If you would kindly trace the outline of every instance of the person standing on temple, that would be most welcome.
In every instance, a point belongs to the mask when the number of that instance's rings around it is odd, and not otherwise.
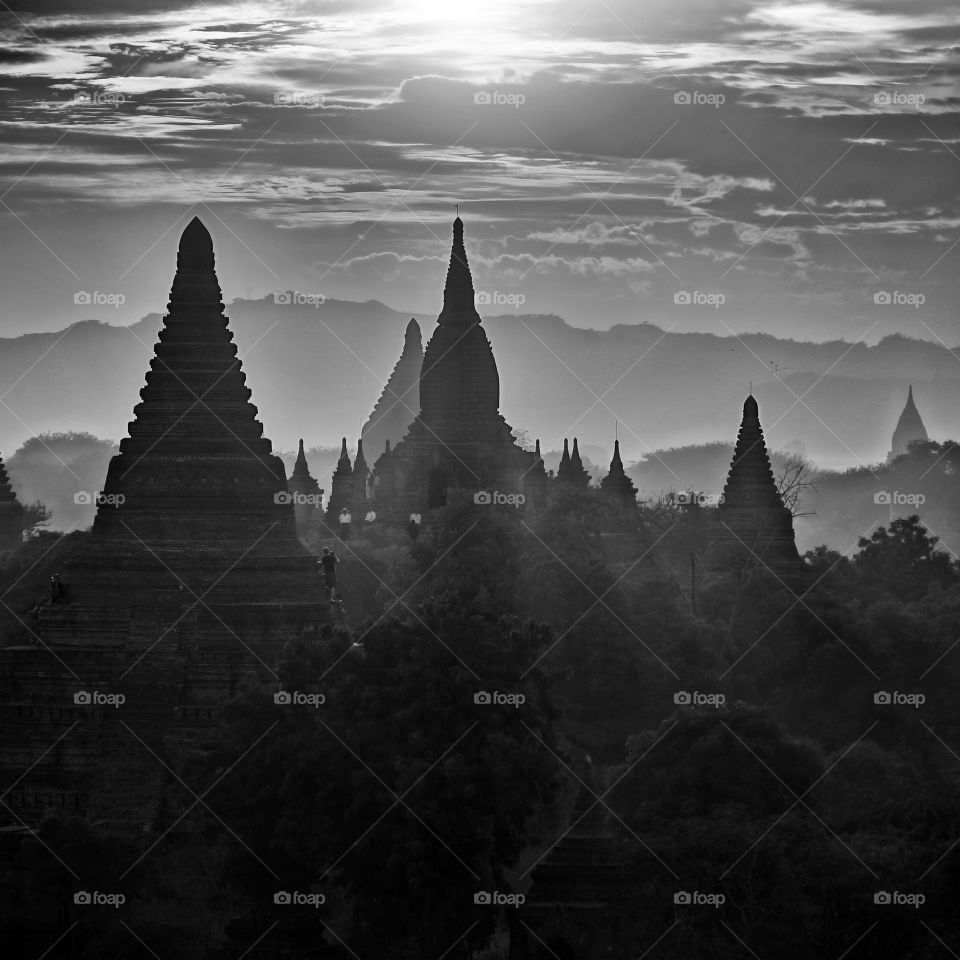
[[[331,552],[329,548],[324,548],[320,563],[323,569],[325,582],[328,598],[332,598],[337,584],[337,578],[336,567],[340,560],[335,553]]]
[[[351,515],[346,507],[343,507],[340,512],[339,516],[340,530],[340,538],[343,540],[349,539],[352,519]]]

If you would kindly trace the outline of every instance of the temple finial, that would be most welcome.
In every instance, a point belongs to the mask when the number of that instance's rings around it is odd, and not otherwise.
[[[195,216],[183,231],[180,239],[177,258],[177,270],[205,271],[214,269],[214,259],[213,244],[211,236],[201,220]]]

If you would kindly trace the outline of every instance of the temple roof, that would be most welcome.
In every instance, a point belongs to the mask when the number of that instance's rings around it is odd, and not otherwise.
[[[195,216],[183,231],[179,245],[177,260],[178,270],[202,271],[213,271],[215,263],[212,237],[200,219]]]
[[[891,458],[906,453],[910,442],[920,440],[924,441],[929,439],[927,431],[914,401],[911,384],[908,388],[908,397],[893,434],[890,456]]]

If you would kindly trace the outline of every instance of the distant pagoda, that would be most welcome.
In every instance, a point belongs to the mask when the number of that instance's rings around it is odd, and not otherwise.
[[[12,488],[4,462],[0,457],[0,552],[13,550],[22,542],[23,526],[23,508]]]
[[[199,219],[194,217],[181,236],[168,310],[127,436],[110,463],[88,544],[66,572],[72,604],[99,603],[121,604],[184,603],[202,596],[201,609],[265,603],[301,623],[315,620],[325,601],[314,558],[299,541],[284,468],[263,432],[223,309],[211,237]]]
[[[326,515],[328,524],[337,524],[341,509],[350,508],[354,487],[353,468],[348,454],[346,437],[343,437],[341,451],[331,482],[331,491],[326,511]]]
[[[383,452],[387,441],[394,446],[402,440],[409,426],[420,410],[420,377],[424,354],[420,327],[415,319],[411,319],[406,328],[402,353],[388,381],[369,418],[362,428],[361,437],[369,451],[376,457]]]
[[[298,532],[302,537],[306,532],[314,514],[320,508],[323,492],[316,480],[310,473],[304,450],[304,442],[300,438],[298,453],[292,473],[288,481],[288,489],[293,499],[296,522]]]
[[[637,490],[632,480],[625,472],[620,454],[619,441],[615,440],[614,452],[612,457],[608,474],[601,480],[600,487],[606,493],[628,503],[636,503]]]
[[[590,481],[590,476],[583,466],[578,447],[578,441],[576,436],[573,441],[573,451],[571,455],[567,439],[564,439],[564,447],[556,478],[561,483],[576,488],[586,489]]]
[[[908,397],[893,434],[891,449],[887,457],[888,462],[908,452],[909,444],[914,441],[925,441],[929,439],[927,431],[914,401],[911,384],[908,388]]]
[[[796,546],[791,512],[784,505],[774,479],[762,429],[756,400],[751,394],[744,403],[742,420],[730,469],[723,493],[723,498],[711,517],[706,564],[715,569],[736,569],[755,562],[760,567],[766,566],[781,576],[799,571],[801,563]]]
[[[451,493],[475,494],[480,492],[525,493],[528,473],[536,467],[536,456],[516,444],[510,427],[499,413],[499,377],[493,353],[475,306],[475,294],[464,245],[462,220],[458,217],[453,222],[453,240],[441,310],[436,327],[425,351],[420,377],[420,410],[402,439],[379,457],[373,467],[377,509],[404,520],[411,511],[442,507]]]

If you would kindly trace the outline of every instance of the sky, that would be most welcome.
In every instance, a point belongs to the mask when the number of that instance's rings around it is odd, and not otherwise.
[[[18,0],[2,18],[0,138],[0,337],[60,328],[89,317],[123,325],[166,306],[179,231],[197,213],[214,234],[225,300],[281,293],[385,303],[400,310],[438,313],[455,205],[459,203],[482,313],[553,313],[582,328],[648,322],[676,331],[765,332],[794,339],[873,341],[896,331],[956,346],[960,205],[960,98],[957,87],[960,14],[954,0],[487,0],[471,4],[434,0],[353,0],[190,3],[176,0]]]

